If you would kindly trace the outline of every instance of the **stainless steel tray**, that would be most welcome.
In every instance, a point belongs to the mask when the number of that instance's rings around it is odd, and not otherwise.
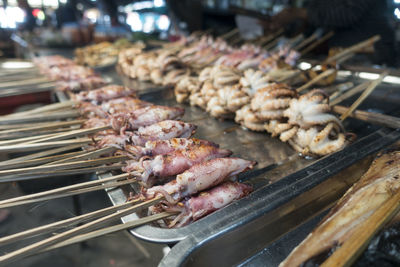
[[[301,158],[286,144],[264,133],[256,133],[243,129],[232,121],[222,121],[212,118],[204,111],[198,108],[177,104],[174,98],[173,91],[166,88],[159,88],[151,84],[145,84],[125,78],[120,78],[115,71],[110,70],[102,74],[117,83],[121,83],[138,89],[141,99],[158,104],[184,107],[186,111],[183,120],[199,126],[195,136],[218,143],[224,148],[232,149],[235,156],[257,161],[259,163],[253,171],[244,175],[241,179],[250,183],[255,187],[255,191],[250,196],[187,226],[177,229],[169,229],[161,228],[156,225],[147,225],[131,230],[132,234],[139,238],[153,242],[166,243],[175,243],[194,233],[202,233],[207,230],[214,229],[215,223],[224,218],[222,231],[229,231],[229,222],[239,220],[232,225],[241,224],[251,218],[248,213],[249,209],[260,216],[312,188],[334,174],[377,150],[390,144],[400,137],[397,132],[377,127],[361,122],[349,119],[346,123],[346,130],[357,133],[358,137],[356,142],[350,145],[344,150],[318,160]],[[130,186],[111,190],[107,192],[113,204],[119,204],[125,202],[129,192],[135,189]],[[373,101],[367,106],[384,111],[392,111],[394,105],[386,105],[380,106],[378,102]],[[139,215],[134,214],[121,218],[124,222],[137,219]],[[99,175],[100,179],[112,174]],[[306,183],[305,185],[299,186],[298,181]],[[384,92],[389,91],[385,87]]]
[[[372,157],[365,157],[400,139],[400,131],[383,129],[361,139],[355,144],[329,157],[323,158],[312,165],[282,179],[274,184],[261,188],[248,197],[238,201],[222,210],[215,213],[213,218],[204,218],[205,223],[202,229],[191,234],[185,239],[174,246],[167,256],[161,261],[159,266],[232,266],[236,265],[251,266],[277,266],[288,254],[310,231],[318,222],[324,213],[365,171],[369,166]]]

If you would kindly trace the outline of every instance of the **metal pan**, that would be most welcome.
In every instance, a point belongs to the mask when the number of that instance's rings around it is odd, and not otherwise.
[[[250,206],[256,216],[260,216],[312,188],[334,174],[372,153],[392,143],[400,137],[396,131],[384,129],[361,122],[349,119],[345,126],[348,131],[355,132],[358,136],[358,140],[341,151],[320,159],[306,159],[299,157],[295,151],[286,144],[264,133],[256,133],[243,129],[232,121],[220,121],[211,117],[204,111],[199,108],[176,104],[172,90],[158,88],[151,86],[139,91],[141,99],[163,105],[185,107],[186,112],[183,120],[199,125],[196,137],[206,139],[218,143],[224,148],[232,149],[235,155],[248,159],[255,160],[259,163],[255,170],[240,178],[254,185],[255,191],[248,198],[237,202],[194,223],[178,229],[167,229],[154,225],[148,225],[134,229],[130,232],[139,238],[153,242],[166,243],[175,243],[184,239],[192,233],[201,233],[207,230],[221,218],[225,218],[229,222],[239,219],[243,222],[252,219],[248,214]],[[134,187],[127,186],[119,189],[108,190],[108,194],[113,204],[125,202],[128,195]],[[120,79],[116,72],[108,72],[104,75],[111,77],[116,83],[127,82]],[[141,215],[134,214],[121,219],[125,222],[136,219]],[[112,174],[99,175],[100,179]],[[386,108],[390,106],[384,106],[376,108]],[[371,103],[375,103],[372,98]],[[252,208],[257,206],[257,210]]]
[[[159,266],[231,266],[235,265],[256,266],[258,262],[263,266],[277,266],[288,254],[310,231],[320,220],[327,210],[369,167],[372,157],[364,158],[365,154],[372,154],[400,138],[400,132],[383,129],[360,140],[356,147],[348,147],[334,155],[333,162],[330,156],[322,159],[311,166],[284,178],[274,184],[261,188],[248,197],[238,201],[215,213],[203,219],[204,227],[198,231],[191,234],[185,239],[174,246],[167,256],[162,260]]]

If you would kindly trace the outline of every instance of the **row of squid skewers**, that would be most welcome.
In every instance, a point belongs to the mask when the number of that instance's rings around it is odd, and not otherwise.
[[[210,141],[192,138],[197,126],[180,120],[184,114],[184,108],[160,106],[138,99],[133,89],[111,84],[96,83],[99,77],[87,68],[82,68],[59,56],[37,58],[35,61],[43,74],[57,80],[61,90],[67,91],[73,101],[70,107],[78,111],[81,131],[90,135],[89,141],[83,145],[87,155],[101,150],[99,161],[111,165],[116,162],[123,162],[119,167],[124,173],[97,181],[92,181],[11,199],[0,200],[0,207],[3,208],[41,201],[74,194],[134,183],[141,185],[140,193],[128,195],[127,204],[132,203],[115,213],[88,223],[90,227],[110,218],[120,218],[124,215],[147,208],[148,216],[159,216],[168,227],[181,227],[199,219],[249,194],[252,190],[252,185],[237,182],[237,176],[253,168],[256,162],[229,156],[233,153]],[[85,224],[0,257],[0,263],[5,263],[47,248],[43,242],[49,246],[73,238],[84,229]],[[18,175],[28,174],[32,171],[39,174],[53,168],[69,166],[74,172],[82,161],[58,161],[32,167],[15,169],[4,169],[0,171],[0,178],[11,174]],[[29,230],[9,236],[0,238],[0,244],[8,243],[21,238],[46,233],[45,229],[52,227],[48,225]],[[67,136],[69,132],[63,132],[56,136]],[[37,144],[45,144],[40,139]],[[68,81],[70,76],[75,83]],[[13,114],[13,119],[19,114]],[[62,221],[56,225],[63,225]]]
[[[128,174],[124,178],[132,182],[139,182],[143,187],[141,193],[131,198],[148,199],[163,197],[165,200],[150,208],[149,213],[158,213],[162,210],[173,211],[181,210],[181,214],[169,222],[169,226],[183,226],[208,214],[251,192],[251,186],[234,181],[237,175],[253,167],[256,162],[229,157],[233,153],[226,149],[222,149],[216,144],[209,141],[190,138],[195,132],[197,126],[177,120],[183,116],[184,112],[182,108],[158,106],[136,98],[134,91],[122,86],[109,85],[96,89],[70,95],[75,101],[75,107],[84,119],[81,128],[91,129],[96,127],[102,130],[90,136],[95,142],[90,144],[87,148],[88,153],[105,148],[112,148],[111,153],[103,156],[123,155],[126,161],[123,165],[122,171]],[[15,205],[19,200],[2,200],[2,205]],[[43,66],[48,58],[44,58],[41,64],[43,73],[51,72],[52,66],[47,71]],[[11,172],[4,170],[0,175],[4,175]],[[24,196],[32,201],[35,196]]]
[[[251,186],[235,182],[227,182],[206,194],[201,194],[190,201],[188,197],[228,180],[234,179],[236,175],[252,167],[256,163],[238,158],[228,158],[233,153],[226,149],[222,149],[216,144],[209,141],[190,138],[195,132],[196,126],[179,120],[184,114],[183,108],[160,106],[138,99],[134,91],[123,86],[113,85],[109,85],[92,90],[70,93],[71,99],[75,101],[75,107],[86,120],[80,127],[86,129],[98,128],[105,129],[90,136],[96,141],[88,146],[89,151],[113,147],[116,151],[112,154],[123,155],[130,159],[125,162],[122,171],[128,173],[144,187],[140,196],[149,199],[162,195],[167,201],[156,207],[151,207],[151,211],[182,209],[182,204],[176,205],[177,201],[182,200],[186,203],[196,203],[175,219],[169,226],[182,226],[211,212],[216,209],[248,194],[251,190]],[[52,72],[53,63],[44,67],[49,58],[45,58],[41,61],[43,73]],[[222,196],[224,204],[216,200]],[[203,175],[207,173],[215,172],[215,175]],[[204,201],[203,205],[199,205],[199,200]]]

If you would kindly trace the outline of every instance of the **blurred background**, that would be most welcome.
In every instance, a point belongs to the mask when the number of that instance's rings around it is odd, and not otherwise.
[[[306,7],[316,1],[298,0],[152,0],[148,1],[108,0],[0,0],[0,50],[3,57],[19,56],[15,45],[55,47],[73,47],[125,38],[131,41],[155,39],[174,41],[181,36],[194,31],[212,29],[213,33],[217,35],[238,27],[241,33],[242,38],[251,39],[264,34],[275,26],[283,26],[288,36],[293,36],[300,32],[311,32],[315,31],[316,26],[291,14],[292,20],[282,20],[282,11],[290,9],[293,14],[293,8],[301,8]],[[400,0],[380,0],[380,9],[370,8],[372,12],[383,15],[389,24],[397,47],[400,39]],[[370,16],[367,11],[359,15],[367,21]],[[369,1],[353,1],[348,2],[360,3]],[[354,8],[353,13],[359,10]]]

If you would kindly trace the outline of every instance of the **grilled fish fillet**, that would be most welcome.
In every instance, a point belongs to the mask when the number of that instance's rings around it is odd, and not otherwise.
[[[352,235],[358,225],[367,219],[380,206],[392,196],[396,191],[400,189],[400,150],[395,151],[388,151],[377,156],[366,173],[362,176],[360,180],[351,187],[332,209],[312,233],[310,233],[304,241],[294,249],[288,257],[279,265],[280,267],[289,266],[303,266],[307,263],[313,266],[320,264],[337,248]]]

